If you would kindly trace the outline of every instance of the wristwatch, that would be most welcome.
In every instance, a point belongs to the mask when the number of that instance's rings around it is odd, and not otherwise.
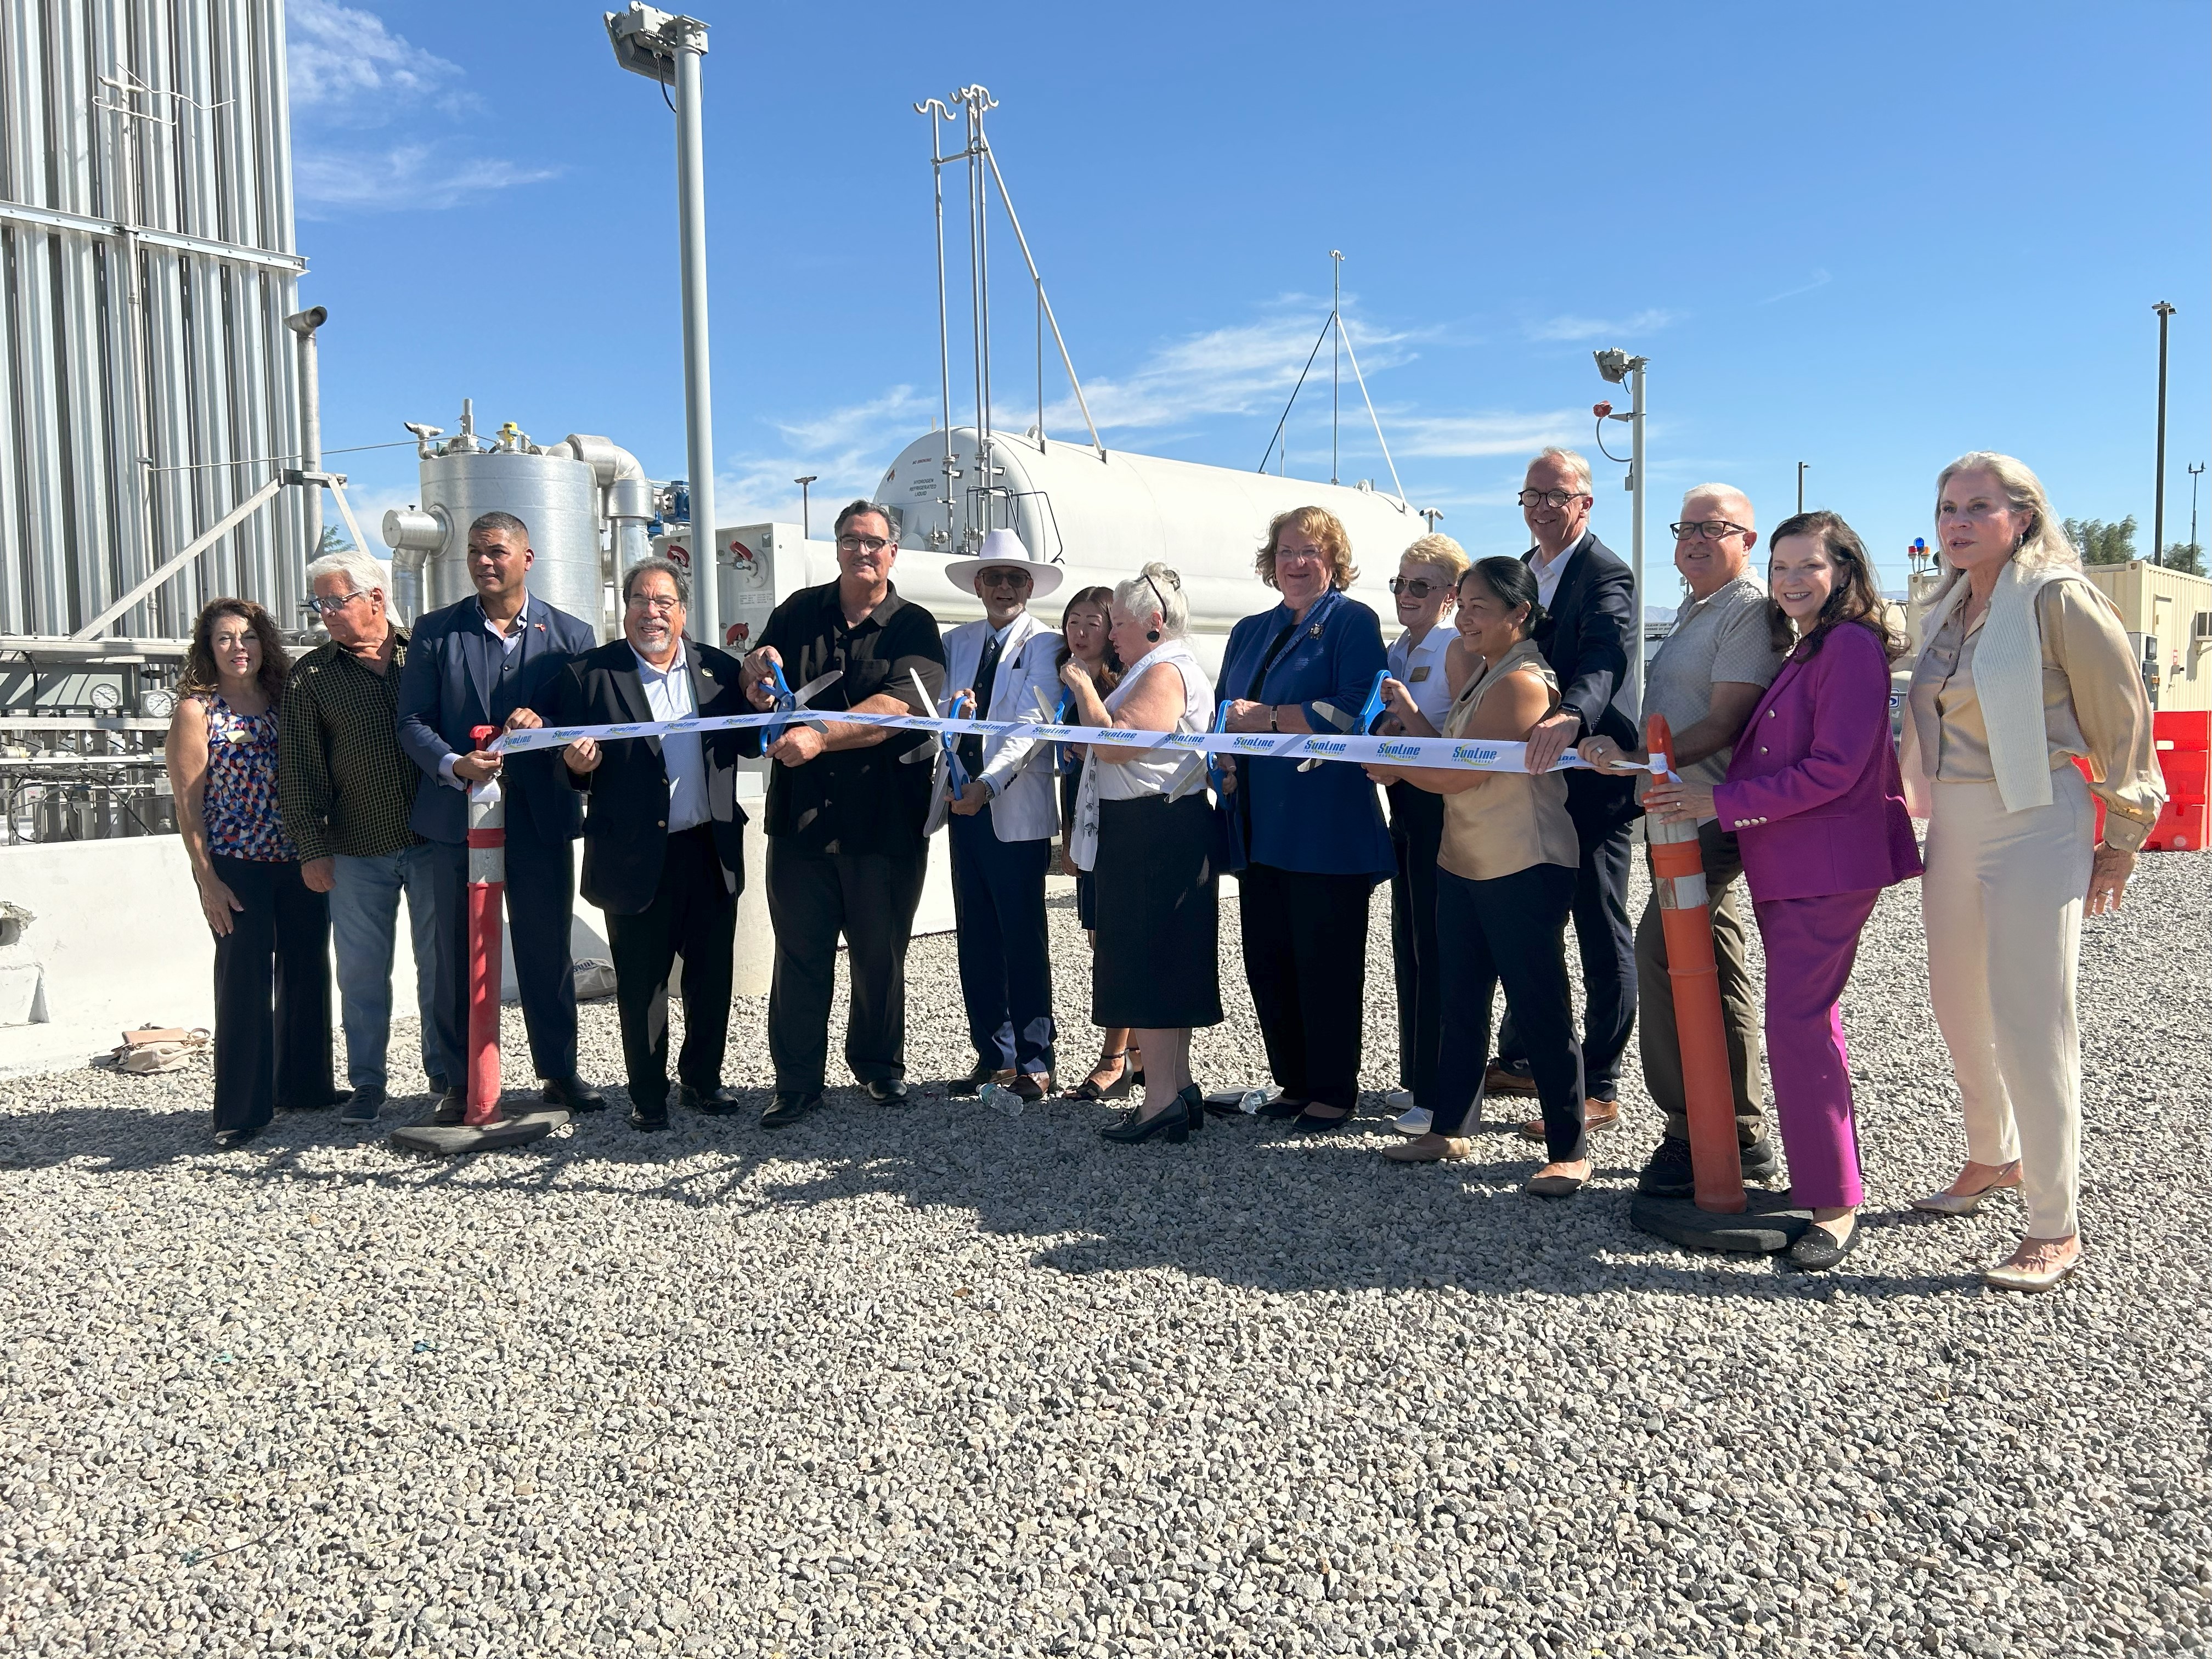
[[[1270,705],[1270,732],[1279,733],[1279,710],[1277,706]]]

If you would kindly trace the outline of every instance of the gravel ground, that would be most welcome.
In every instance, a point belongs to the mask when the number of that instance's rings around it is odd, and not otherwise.
[[[1387,1167],[1382,1132],[1295,1142],[1277,1126],[1216,1125],[1188,1148],[1106,1146],[1101,1109],[1059,1104],[1011,1121],[932,1091],[899,1113],[841,1088],[824,1113],[783,1135],[694,1115],[650,1138],[607,1112],[534,1149],[435,1164],[309,1113],[228,1154],[207,1143],[204,1072],[155,1079],[82,1072],[0,1083],[0,1653],[970,1655],[2068,1655],[2212,1651],[2206,938],[2212,859],[2148,858],[2122,917],[2090,925],[2085,951],[2087,1267],[2055,1297],[1990,1295],[1973,1273],[2010,1247],[2017,1206],[1957,1222],[1905,1212],[1962,1154],[1954,1099],[1927,1004],[1913,894],[1893,893],[1873,920],[1850,1001],[1875,1217],[1868,1243],[1833,1276],[1677,1253],[1628,1228],[1628,1188],[1656,1126],[1632,1078],[1595,1187],[1564,1206],[1521,1197],[1534,1149],[1493,1127],[1472,1165]],[[950,939],[914,951],[911,1031],[917,1078],[965,1069]],[[1258,1032],[1243,1006],[1199,1048],[1210,1087],[1257,1079]],[[1086,1006],[1083,945],[1066,900],[1054,908],[1065,1010]],[[765,1080],[762,1008],[737,1018],[731,1080]],[[587,1066],[617,1076],[612,1006],[586,1010]],[[1394,1031],[1380,928],[1367,993],[1373,1030]],[[1370,1086],[1395,1082],[1388,1040],[1368,1055]]]

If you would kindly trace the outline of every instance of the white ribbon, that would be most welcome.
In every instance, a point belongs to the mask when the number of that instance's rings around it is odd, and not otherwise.
[[[1287,733],[1170,732],[1032,722],[990,721],[951,717],[808,709],[798,714],[772,712],[595,726],[523,728],[507,732],[492,744],[494,751],[512,754],[565,745],[581,738],[605,741],[687,732],[761,728],[774,723],[819,720],[877,726],[896,730],[1030,738],[1042,741],[1246,756],[1252,758],[1314,759],[1390,767],[1525,773],[1525,744],[1517,741]],[[1570,750],[1553,769],[1571,769],[1589,764]]]

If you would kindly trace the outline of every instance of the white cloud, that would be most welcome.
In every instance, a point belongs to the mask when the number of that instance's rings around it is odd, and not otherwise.
[[[1815,268],[1811,273],[1808,281],[1766,297],[1757,303],[1763,306],[1810,292],[1826,285],[1832,280],[1831,274],[1824,268]]]
[[[499,190],[555,178],[559,168],[533,167],[498,158],[476,155],[460,140],[404,144],[380,152],[295,151],[295,192],[303,216],[312,218],[344,210],[442,210]]]
[[[1524,329],[1528,339],[1537,342],[1577,342],[1609,335],[1627,336],[1657,331],[1682,319],[1680,313],[1652,307],[1619,321],[1564,315],[1530,324]]]
[[[1590,416],[1580,410],[1569,410],[1533,414],[1505,413],[1424,416],[1385,411],[1383,425],[1395,453],[1408,457],[1468,459],[1502,456],[1527,457],[1550,445],[1586,444]]]
[[[902,383],[866,402],[834,409],[811,418],[773,423],[781,442],[775,449],[747,451],[728,458],[716,471],[716,517],[726,526],[764,522],[799,522],[801,516],[800,493],[794,481],[799,475],[816,475],[810,492],[816,509],[831,514],[851,499],[873,495],[893,455],[929,427],[937,400]]]
[[[295,112],[312,112],[317,119],[348,124],[381,125],[407,106],[429,100],[451,113],[471,106],[469,95],[457,86],[465,73],[459,67],[392,33],[374,14],[325,0],[291,0],[288,9],[288,64],[291,105]]]

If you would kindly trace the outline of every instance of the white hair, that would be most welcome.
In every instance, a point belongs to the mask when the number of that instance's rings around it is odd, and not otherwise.
[[[343,576],[352,584],[356,592],[388,592],[388,579],[378,560],[357,549],[347,548],[320,556],[306,566],[305,577],[310,592],[315,581],[325,576]]]
[[[1580,494],[1593,494],[1593,475],[1588,461],[1579,453],[1571,449],[1555,446],[1544,447],[1528,465],[1532,468],[1540,462],[1550,460],[1563,467],[1578,482]]]
[[[1741,505],[1744,521],[1741,527],[1747,530],[1756,529],[1755,514],[1748,496],[1741,489],[1730,484],[1715,482],[1696,485],[1685,491],[1681,501],[1685,509],[1691,500],[1702,496],[1717,497],[1733,501]]]
[[[1114,603],[1130,617],[1139,620],[1158,617],[1160,634],[1168,638],[1182,637],[1187,631],[1188,611],[1179,574],[1162,562],[1148,562],[1139,575],[1118,584],[1114,591]]]

